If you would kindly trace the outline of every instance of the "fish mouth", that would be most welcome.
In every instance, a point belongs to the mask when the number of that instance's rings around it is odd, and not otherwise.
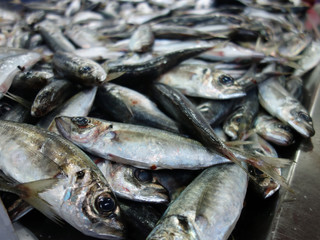
[[[93,226],[92,231],[87,234],[96,238],[105,239],[116,240],[125,239],[125,229],[122,223],[114,223],[112,227],[109,226],[103,223],[98,223]]]
[[[279,145],[284,146],[290,145],[294,143],[294,141],[293,136],[285,133],[279,134],[277,134],[273,133],[275,134],[266,136],[266,139],[276,143]]]
[[[288,120],[289,125],[293,128],[304,137],[307,138],[312,137],[315,133],[315,131],[312,125],[306,122],[299,121],[293,120],[289,121]]]
[[[71,125],[69,121],[68,123],[68,118],[64,117],[56,117],[55,120],[57,128],[60,134],[64,137],[68,139],[70,139],[71,135]]]

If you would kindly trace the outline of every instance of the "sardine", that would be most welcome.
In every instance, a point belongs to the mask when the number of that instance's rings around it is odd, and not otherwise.
[[[94,161],[109,183],[111,187],[115,194],[119,197],[141,202],[160,203],[168,203],[168,198],[165,188],[159,184],[152,172],[152,171],[137,168],[113,162],[100,158],[96,158]]]
[[[207,169],[200,174],[180,195],[168,208],[147,239],[152,240],[176,239],[203,240],[215,239],[217,240],[228,239],[240,215],[242,209],[247,187],[247,175],[240,167],[235,164],[222,164]]]
[[[244,91],[231,76],[219,70],[215,70],[214,68],[207,65],[190,65],[180,64],[180,65],[160,76],[158,81],[179,90],[186,95],[189,96],[199,97],[211,99],[227,99],[241,97],[246,95]]]
[[[90,236],[102,238],[106,238],[121,239],[123,235],[123,225],[119,219],[120,215],[120,211],[109,185],[96,165],[92,162],[88,156],[68,141],[54,134],[30,125],[5,121],[0,121],[1,142],[0,147],[1,160],[0,165],[4,174],[18,182],[16,186],[8,185],[1,181],[1,189],[13,192],[17,194],[24,200],[53,220],[61,218],[83,233]]]
[[[293,132],[289,125],[284,123],[273,117],[269,115],[263,114],[259,114],[255,120],[254,125],[255,131],[262,137],[268,141],[269,141],[277,145],[278,145],[286,146],[291,144],[295,141],[294,140]]]
[[[60,74],[77,82],[86,86],[92,86],[102,84],[106,80],[107,74],[103,68],[97,63],[89,59],[83,58],[78,56],[71,53],[63,52],[60,51],[55,53],[52,61],[54,69]]]
[[[312,119],[306,110],[298,100],[294,98],[280,85],[276,79],[272,78],[258,85],[259,93],[259,102],[271,115],[276,117],[280,120],[288,124],[299,133],[304,137],[308,138],[314,135],[315,131],[313,127]]]
[[[26,70],[30,68],[41,59],[41,55],[35,52],[30,51],[24,54],[15,55],[13,56],[9,56],[5,58],[0,60],[0,98],[8,91],[16,74],[20,71]]]
[[[149,50],[152,46],[154,41],[154,36],[151,27],[148,25],[142,25],[138,27],[132,35],[130,39],[129,46],[130,50],[136,52],[145,52]]]
[[[105,112],[116,120],[122,122],[143,125],[157,128],[169,131],[179,133],[178,124],[168,117],[157,108],[156,104],[140,93],[131,89],[114,84],[108,83],[99,88],[97,96],[102,112]]]
[[[67,99],[74,93],[74,85],[69,81],[60,79],[58,80],[53,81],[40,90],[35,98],[31,107],[31,115],[35,117],[41,117],[58,107]]]

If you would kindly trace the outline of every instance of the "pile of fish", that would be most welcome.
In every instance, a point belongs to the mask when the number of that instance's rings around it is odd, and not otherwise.
[[[304,95],[303,76],[320,63],[320,42],[317,38],[317,29],[307,31],[305,25],[306,12],[311,7],[304,2],[287,0],[270,1],[237,0],[231,1],[189,0],[123,0],[119,1],[89,0],[49,0],[24,2],[14,1],[0,8],[0,185],[3,200],[10,193],[19,196],[6,205],[11,221],[18,221],[34,207],[56,223],[66,222],[85,235],[106,239],[228,239],[241,215],[249,179],[251,183],[248,191],[254,191],[263,198],[271,197],[281,186],[290,191],[287,181],[281,176],[281,169],[292,162],[279,156],[274,148],[284,148],[303,138],[311,138],[315,133],[310,115],[301,103]]]

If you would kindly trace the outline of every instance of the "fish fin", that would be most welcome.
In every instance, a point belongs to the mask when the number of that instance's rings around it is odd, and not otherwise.
[[[282,186],[284,187],[291,192],[294,190],[290,189],[289,185],[286,181],[286,179],[281,176],[275,169],[276,168],[280,168],[291,164],[293,162],[292,161],[288,159],[271,157],[260,155],[259,156],[252,154],[246,153],[237,149],[238,150],[232,149],[242,154],[245,158],[245,162],[257,168],[272,178]],[[249,173],[249,177],[253,179],[255,182],[255,178],[250,174]]]
[[[113,73],[108,73],[107,75],[107,79],[106,77],[105,82],[110,81],[116,79],[120,77],[124,74],[126,73],[124,72],[111,72]]]
[[[18,103],[20,103],[20,104],[28,109],[30,109],[32,104],[28,101],[19,96],[16,95],[8,92],[4,94],[4,96]]]
[[[50,179],[46,179],[30,182],[17,185],[16,187],[19,191],[21,198],[38,210],[43,213],[43,214],[54,222],[61,225],[62,224],[62,220],[53,210],[51,204],[50,204],[46,201],[40,198],[39,194],[48,190],[52,188],[61,179],[55,178],[48,178]]]
[[[39,193],[45,192],[53,187],[59,180],[58,178],[49,178],[51,179],[46,179],[30,182],[14,185],[10,184],[0,181],[0,188],[1,190],[13,193],[17,195],[32,206],[41,212],[46,216],[53,221],[57,223],[62,223],[62,221],[54,212],[51,205],[47,202],[39,197]]]

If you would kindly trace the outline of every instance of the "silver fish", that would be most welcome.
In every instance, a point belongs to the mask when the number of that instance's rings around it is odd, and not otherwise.
[[[259,93],[259,102],[271,115],[276,117],[280,120],[288,124],[299,133],[304,137],[308,138],[314,135],[315,131],[313,127],[312,119],[306,110],[299,101],[291,96],[279,83],[276,79],[272,78],[258,85]]]
[[[150,240],[180,239],[199,240],[226,240],[230,235],[240,215],[242,209],[247,187],[247,175],[240,167],[234,164],[222,164],[207,169],[200,174],[179,196],[168,208],[147,239]]]
[[[107,182],[96,165],[92,163],[91,159],[79,149],[69,142],[57,135],[27,124],[0,121],[0,131],[1,135],[0,154],[1,156],[0,167],[3,173],[18,183],[15,187],[1,182],[1,189],[16,193],[31,205],[39,210],[53,220],[61,218],[83,233],[90,236],[110,239],[121,239],[123,235],[123,225],[119,219],[120,212],[113,194]]]
[[[138,27],[132,35],[130,39],[129,46],[130,50],[136,52],[145,52],[149,50],[152,46],[154,39],[153,33],[151,27],[148,25],[142,25]]]
[[[107,74],[103,68],[97,63],[89,59],[83,58],[71,53],[63,52],[59,51],[54,54],[52,61],[54,69],[60,74],[64,76],[74,80],[81,84],[88,86],[92,86],[102,84],[106,80]]]
[[[263,114],[258,114],[257,118],[255,119],[254,126],[256,132],[262,137],[268,141],[269,141],[275,144],[285,146],[292,144],[294,140],[293,132],[289,125],[284,123],[273,117],[269,115]]]
[[[207,65],[188,65],[182,64],[164,74],[161,75],[158,81],[179,90],[186,95],[190,96],[206,98],[211,99],[227,99],[240,97],[245,96],[245,93],[241,86],[237,84],[235,80],[229,75],[219,70],[212,68]]]

